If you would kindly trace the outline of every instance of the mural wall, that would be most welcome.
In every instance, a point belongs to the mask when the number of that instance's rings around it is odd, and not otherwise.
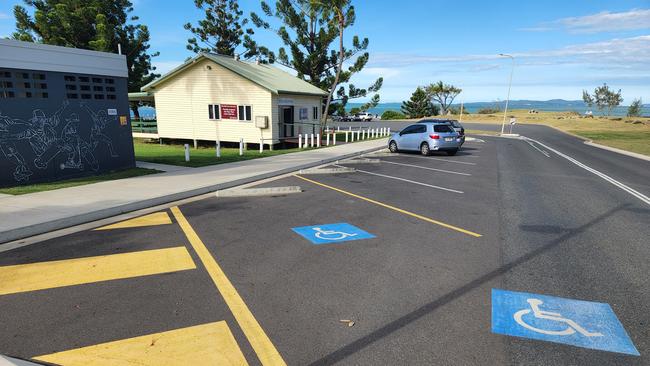
[[[0,186],[14,186],[100,173],[135,166],[128,105],[126,79],[102,76],[8,69],[0,69]]]

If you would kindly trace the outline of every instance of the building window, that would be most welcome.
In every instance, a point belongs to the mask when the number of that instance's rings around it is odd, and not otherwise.
[[[11,78],[11,73],[9,72],[4,72],[0,73],[0,75],[4,77],[5,78]]]
[[[76,77],[71,75],[65,75],[64,78],[64,80],[70,82],[74,82],[76,81]]]
[[[42,98],[48,98],[48,96],[49,96],[47,92],[43,92],[41,93],[37,93],[37,97]]]
[[[1,86],[4,88],[13,88],[13,83],[9,81],[3,81],[5,82],[1,82],[0,85]]]
[[[299,120],[307,120],[308,118],[308,108],[300,108],[299,111]]]
[[[104,99],[104,95],[102,94],[95,94],[94,97],[94,99],[101,100],[103,100]]]
[[[76,85],[68,84],[65,85],[66,90],[77,90],[77,89]]]
[[[252,120],[251,111],[252,109],[250,105],[239,105],[238,108],[239,121],[250,121]]]
[[[79,78],[79,82],[81,82],[88,83],[90,79],[88,78],[90,77],[86,77],[80,76]]]
[[[318,107],[314,106],[313,109],[313,120],[318,120]]]
[[[105,83],[108,84],[114,84],[114,79],[105,79]]]
[[[209,119],[212,120],[219,120],[220,118],[220,105],[216,104],[210,104],[212,105],[208,105],[209,113]]]
[[[93,83],[101,83],[104,81],[101,78],[93,77],[92,80]]]
[[[33,79],[38,80],[45,80],[46,78],[45,74],[35,73],[33,75]]]
[[[107,99],[112,100],[116,100],[116,95],[110,94],[108,94],[107,97]]]
[[[0,98],[14,98],[15,96],[14,92],[12,91],[0,91]]]
[[[100,92],[104,90],[102,86],[93,86],[93,91]]]
[[[81,99],[92,99],[92,95],[90,94],[81,94]]]
[[[115,87],[106,87],[106,92],[115,92]]]
[[[76,99],[78,98],[78,94],[74,93],[67,93],[66,96],[68,99]]]
[[[88,85],[80,85],[80,90],[85,91],[90,91],[90,86]]]

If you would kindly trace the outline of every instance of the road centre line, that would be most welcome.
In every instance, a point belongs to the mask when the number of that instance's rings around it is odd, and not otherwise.
[[[284,360],[251,312],[246,304],[209,251],[180,210],[178,206],[170,208],[173,214],[207,271],[252,347],[263,366],[277,366],[286,365]]]
[[[459,172],[433,168],[422,166],[410,164],[394,162],[386,160],[382,160],[381,162],[384,163],[397,165],[416,168],[428,170],[441,172],[466,176],[472,176],[470,175],[472,174]]]
[[[418,185],[425,186],[430,188],[442,190],[454,193],[462,194],[465,192],[461,191],[452,189],[433,185],[428,184],[407,179],[398,177],[391,176],[383,174],[366,171],[365,170],[355,169],[355,171],[367,174],[386,178],[391,179],[402,181]]]
[[[293,175],[296,177],[303,180],[328,189],[351,196],[382,207],[387,208],[400,213],[437,225],[468,235],[475,237],[481,237],[482,235],[465,229],[436,220],[390,205],[359,195],[322,183],[297,175]]]
[[[599,171],[588,166],[571,157],[536,140],[524,137],[524,139],[532,141],[562,157],[568,160],[578,166],[598,176],[608,182],[618,187],[623,190],[647,204],[650,205],[650,197],[647,196],[639,192]]]
[[[170,248],[70,259],[4,266],[0,268],[0,295],[48,289],[113,280],[122,279],[194,269],[196,267],[186,248],[183,246]]]
[[[540,149],[534,145],[531,141],[527,140],[525,140],[529,145],[544,155],[548,158],[550,158],[550,155],[545,151]]]

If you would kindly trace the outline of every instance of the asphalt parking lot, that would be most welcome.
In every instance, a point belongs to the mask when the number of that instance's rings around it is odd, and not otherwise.
[[[468,142],[456,156],[378,153],[328,166],[355,170],[336,174],[299,174],[265,182],[255,187],[301,186],[302,193],[257,197],[209,197],[99,230],[84,231],[4,252],[0,257],[0,321],[5,329],[0,335],[0,353],[68,365],[84,365],[95,359],[112,360],[127,354],[134,364],[198,364],[329,365],[538,364],[542,365],[647,364],[650,347],[650,292],[647,285],[649,207],[634,197],[558,156],[540,153],[543,148],[518,140],[483,137]],[[552,333],[572,328],[575,334],[531,336],[499,323],[517,295],[546,302],[547,320],[535,325]],[[618,323],[604,315],[574,314],[579,326],[557,327],[558,316],[548,314],[574,309],[551,297],[608,304],[626,335],[601,342]],[[520,318],[532,325],[531,310]]]

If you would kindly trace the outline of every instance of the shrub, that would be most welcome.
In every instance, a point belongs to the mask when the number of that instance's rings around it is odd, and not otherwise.
[[[477,111],[478,114],[493,114],[501,112],[500,109],[495,108],[485,107],[486,108],[482,108]]]
[[[408,117],[407,116],[399,112],[391,110],[387,110],[381,115],[381,119],[384,120],[402,119],[406,119]]]

